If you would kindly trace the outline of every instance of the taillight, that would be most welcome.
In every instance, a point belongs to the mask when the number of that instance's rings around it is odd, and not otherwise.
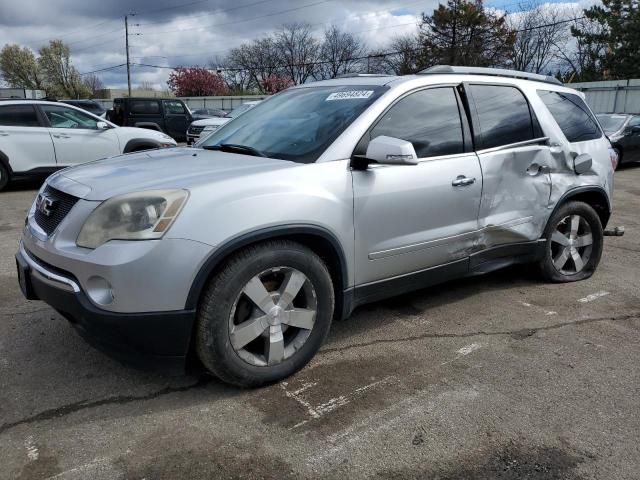
[[[618,154],[615,149],[614,149],[610,147],[608,150],[609,151],[609,155],[613,170],[616,170],[617,166],[618,166],[619,158]]]

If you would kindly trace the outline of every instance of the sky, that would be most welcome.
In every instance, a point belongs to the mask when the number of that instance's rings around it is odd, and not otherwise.
[[[126,62],[124,16],[129,13],[129,35],[131,62],[163,66],[192,65],[206,66],[225,56],[231,48],[274,31],[286,23],[309,22],[319,38],[325,28],[332,24],[358,35],[369,48],[384,48],[393,36],[415,32],[421,11],[432,12],[439,0],[141,0],[1,0],[0,5],[0,47],[7,43],[16,43],[36,50],[52,39],[61,39],[70,46],[73,63],[81,73],[95,72],[107,87],[122,88],[126,86],[126,70],[124,66],[107,69]],[[149,82],[159,89],[166,89],[166,82],[170,69],[134,65],[131,72],[133,88],[143,82]],[[511,0],[488,0],[485,4],[498,10],[516,11],[522,3]]]

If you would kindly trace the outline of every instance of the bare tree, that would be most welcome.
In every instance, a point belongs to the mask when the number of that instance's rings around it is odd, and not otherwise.
[[[232,49],[225,62],[228,69],[233,69],[237,71],[246,71],[249,79],[247,84],[259,89],[264,94],[263,81],[268,78],[279,73],[281,68],[282,58],[274,40],[272,37],[263,37],[265,38],[255,40],[249,44],[244,44],[239,47]]]
[[[577,81],[591,81],[600,80],[606,72],[602,62],[610,48],[606,40],[602,25],[587,18],[582,17],[574,20],[571,25],[571,31],[575,44],[570,48],[559,46],[558,51],[561,63],[561,73],[564,81],[568,82]],[[590,36],[578,35],[586,33]]]
[[[319,42],[313,35],[310,24],[302,23],[285,24],[280,31],[275,34],[275,46],[281,57],[282,71],[278,72],[288,77],[297,84],[305,83],[314,73],[320,54]]]
[[[375,51],[370,53],[369,60],[369,69],[370,73],[380,73],[400,75],[415,73],[421,69],[426,67],[424,57],[421,53],[421,49],[418,39],[415,35],[408,34],[408,35],[397,36],[391,39],[386,51]]]
[[[252,83],[252,74],[250,70],[246,69],[246,65],[235,64],[230,57],[221,59],[216,57],[215,60],[210,61],[209,66],[213,69],[215,69],[217,74],[221,76],[230,91],[235,94],[242,94],[256,86]]]
[[[362,58],[367,50],[361,40],[352,34],[347,32],[341,31],[335,24],[325,30],[323,39],[320,50],[320,56],[315,75],[316,78],[324,79],[335,78],[339,75],[354,72],[360,71],[362,66]]]
[[[96,96],[97,93],[105,88],[104,84],[98,76],[92,73],[83,76],[83,81],[90,91],[92,96]]]
[[[512,14],[508,18],[508,22],[511,29],[517,32],[512,53],[512,67],[517,70],[528,71],[535,73],[545,73],[560,53],[561,46],[565,44],[570,36],[567,23],[562,23],[567,17],[566,11],[549,4],[543,5],[524,4],[520,6],[521,12]]]

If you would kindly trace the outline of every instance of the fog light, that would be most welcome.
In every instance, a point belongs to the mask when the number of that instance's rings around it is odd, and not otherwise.
[[[87,293],[93,302],[100,305],[107,305],[113,302],[114,296],[110,283],[104,278],[97,276],[91,276],[87,282]]]

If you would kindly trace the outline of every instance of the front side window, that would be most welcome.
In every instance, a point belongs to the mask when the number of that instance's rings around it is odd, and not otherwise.
[[[41,107],[53,128],[86,129],[97,129],[97,120],[93,117],[75,109],[60,106],[46,105],[42,105]]]
[[[180,115],[185,113],[185,111],[184,107],[182,103],[177,101],[166,101],[164,102],[166,114],[178,114]]]
[[[521,91],[511,86],[474,84],[469,87],[475,103],[481,136],[476,149],[486,149],[531,140],[537,137],[528,103]]]
[[[332,142],[363,112],[385,91],[387,87],[367,85],[350,85],[348,86],[319,86],[302,87],[286,90],[271,97],[231,120],[202,142],[201,147],[207,149],[223,149],[230,145],[268,157],[303,163],[314,163]]]
[[[629,122],[628,126],[631,127],[640,126],[640,116],[634,116]]]
[[[400,100],[388,110],[369,133],[369,141],[379,136],[388,136],[412,142],[418,158],[464,153],[463,133],[456,95],[452,87],[429,89],[410,94]],[[367,147],[359,145],[359,150]]]
[[[40,126],[35,109],[32,105],[7,105],[3,106],[0,106],[0,126],[32,127],[36,127]]]
[[[569,142],[577,142],[597,139],[601,138],[602,134],[597,122],[580,96],[569,93],[550,91],[537,91],[540,97],[547,107]]]

